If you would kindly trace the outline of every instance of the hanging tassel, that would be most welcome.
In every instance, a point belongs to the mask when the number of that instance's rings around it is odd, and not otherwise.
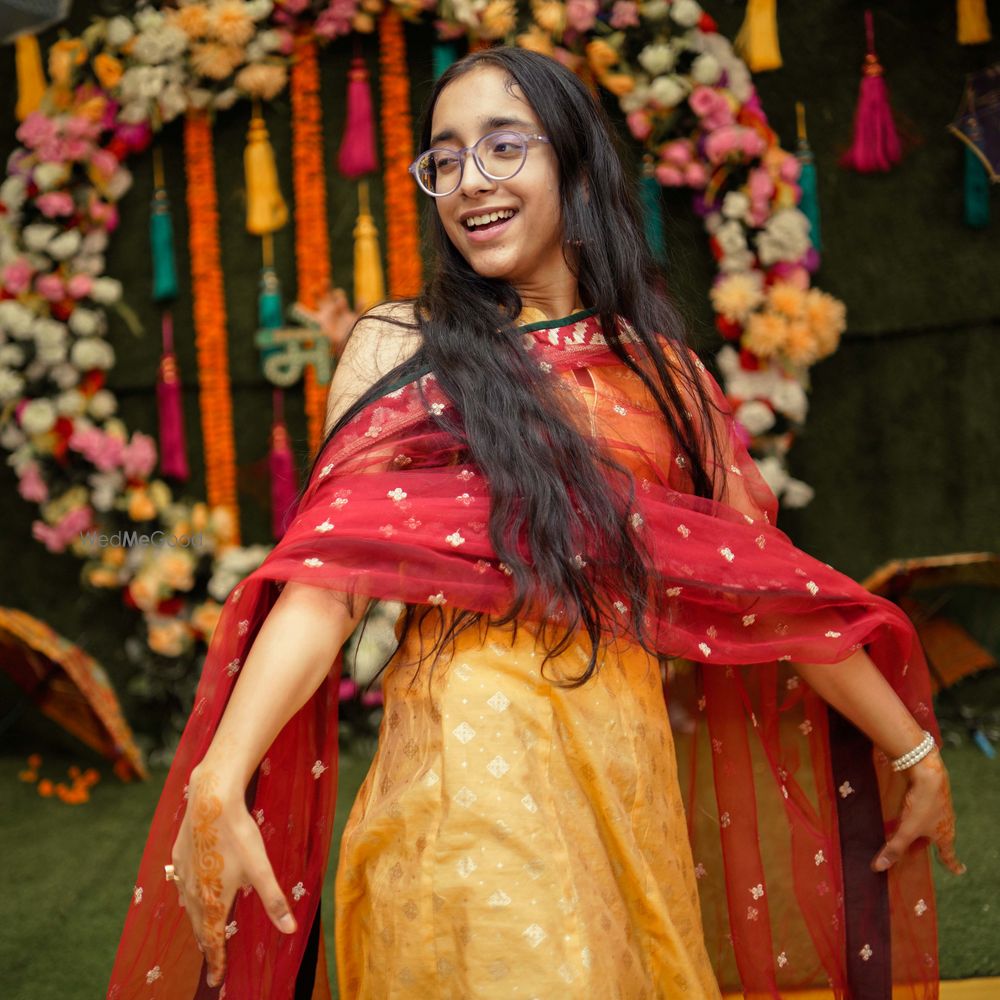
[[[776,69],[783,65],[778,42],[776,7],[776,0],[748,0],[744,21],[733,43],[733,47],[746,63],[752,72],[758,72]]]
[[[348,73],[347,110],[344,133],[338,155],[338,168],[343,176],[353,180],[376,169],[377,161],[372,100],[368,71],[363,58],[356,55],[352,60]]]
[[[248,131],[244,160],[247,201],[246,229],[255,236],[272,233],[284,226],[288,218],[288,210],[280,191],[274,151],[270,143],[266,124],[255,105]]]
[[[436,81],[450,65],[456,61],[457,56],[453,42],[445,42],[439,41],[434,43],[432,53],[433,78]]]
[[[30,34],[22,34],[15,38],[16,54],[16,69],[18,92],[15,114],[19,121],[23,121],[29,114],[38,109],[47,88],[47,82],[45,76],[37,36]]]
[[[985,43],[991,40],[991,26],[985,4],[985,0],[957,0],[957,40],[960,44],[969,45]]]
[[[817,175],[813,153],[809,145],[806,131],[804,106],[798,100],[795,105],[797,126],[797,147],[796,156],[801,166],[799,181],[801,196],[798,207],[806,216],[810,223],[810,239],[813,246],[817,251],[822,251],[820,212],[818,197]]]
[[[159,364],[156,388],[159,435],[160,469],[162,475],[185,481],[189,478],[189,468],[184,427],[182,389],[176,357],[174,352],[172,315],[169,309],[162,313],[162,352]]]
[[[369,210],[368,181],[360,181],[359,186],[359,212],[353,232],[354,242],[354,311],[360,313],[385,299],[385,286],[378,239],[378,231]]]
[[[289,443],[289,437],[283,417],[283,391],[276,387],[273,391],[274,420],[272,425],[269,458],[269,469],[271,480],[271,498],[272,532],[276,541],[283,536],[288,525],[297,490],[296,473],[294,459]]]
[[[967,225],[973,228],[986,228],[990,222],[989,179],[984,164],[969,145],[964,145],[964,218]]]
[[[150,239],[153,281],[152,295],[154,302],[160,303],[173,300],[178,294],[177,270],[173,239],[173,229],[168,196],[165,187],[161,148],[155,147],[153,156],[154,178],[154,193],[151,206],[150,227]]]
[[[662,207],[662,188],[653,173],[653,159],[647,153],[643,158],[642,172],[640,178],[640,201],[643,214],[646,239],[656,262],[662,269],[667,264],[665,231]]]
[[[853,144],[840,160],[841,166],[865,173],[889,170],[901,160],[900,143],[892,115],[883,68],[875,54],[873,25],[871,10],[865,10],[867,49],[859,91],[859,99],[855,114]]]

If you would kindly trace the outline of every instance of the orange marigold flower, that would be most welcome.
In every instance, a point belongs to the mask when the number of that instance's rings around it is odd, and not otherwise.
[[[30,768],[35,769],[39,768],[42,763],[42,756],[36,753],[30,755],[27,760],[27,763]]]
[[[38,791],[41,796],[46,797],[51,797],[54,793],[54,786],[51,780],[47,779],[43,779],[38,784]]]

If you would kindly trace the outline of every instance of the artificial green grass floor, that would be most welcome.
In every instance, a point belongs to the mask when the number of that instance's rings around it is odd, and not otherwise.
[[[8,733],[0,757],[0,868],[4,892],[0,892],[0,999],[16,1000],[100,1000],[104,995],[147,830],[165,773],[161,770],[147,783],[120,784],[104,763],[65,742],[53,749]],[[939,904],[942,978],[1000,975],[1000,841],[995,834],[1000,814],[1000,760],[991,762],[969,744],[944,750],[952,780],[959,830],[958,854],[970,871],[958,879],[934,864]],[[31,750],[43,755],[41,776],[63,781],[68,765],[97,766],[103,776],[87,804],[72,806],[39,796],[34,785],[21,783],[17,776]],[[341,756],[334,844],[338,844],[342,826],[369,764],[369,757],[346,753]],[[330,860],[323,899],[323,915],[331,978],[335,979],[332,947],[334,854]]]

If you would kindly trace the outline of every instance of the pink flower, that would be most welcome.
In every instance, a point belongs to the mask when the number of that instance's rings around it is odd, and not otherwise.
[[[93,427],[85,430],[75,429],[68,440],[68,446],[81,454],[97,468],[101,471],[108,471],[117,467],[122,463],[125,444],[118,438]]]
[[[740,133],[744,131],[741,127],[733,125],[726,125],[712,132],[705,141],[705,154],[709,161],[714,164],[719,163],[731,153],[740,151],[742,139]]]
[[[35,148],[40,144],[55,137],[57,130],[55,122],[42,113],[35,111],[28,115],[16,131],[16,136],[19,141],[29,148]]]
[[[589,31],[594,25],[599,7],[598,0],[568,0],[566,7],[566,18],[568,26],[580,32]]]
[[[80,161],[86,159],[93,145],[88,140],[81,138],[66,138],[64,141],[64,147],[65,159],[75,161]]]
[[[315,32],[319,37],[328,40],[349,34],[351,30],[351,10],[345,17],[335,9],[338,4],[334,3],[320,13],[315,22]]]
[[[23,499],[42,504],[48,500],[49,494],[47,485],[40,474],[38,464],[33,461],[28,463],[21,469],[18,490]]]
[[[152,438],[139,432],[135,432],[129,445],[125,446],[122,453],[122,464],[125,475],[130,478],[147,478],[156,464],[157,458],[156,446]]]
[[[90,293],[93,287],[93,278],[88,274],[82,272],[73,275],[66,284],[66,288],[68,293],[72,298],[77,299],[87,297]]]
[[[52,272],[37,277],[35,283],[35,290],[44,298],[50,302],[57,302],[62,300],[66,294],[66,290],[63,282],[59,274]]]
[[[290,14],[297,15],[302,13],[308,5],[309,0],[279,0],[278,6],[283,10]]]
[[[39,519],[32,522],[32,534],[35,539],[44,543],[49,552],[58,553],[64,551],[66,544],[61,532],[58,527],[49,526]]]
[[[281,55],[291,55],[294,49],[294,37],[291,31],[279,28],[274,30],[278,33],[279,39],[277,50]]]
[[[671,165],[682,167],[692,161],[692,151],[690,143],[685,140],[674,140],[665,144],[660,151],[660,158]]]
[[[708,174],[703,164],[699,162],[690,162],[684,169],[684,181],[689,187],[698,189],[706,187],[708,179]]]
[[[748,194],[752,201],[769,201],[774,192],[774,183],[767,169],[763,167],[757,167],[750,171],[748,179]]]
[[[68,138],[75,139],[92,140],[96,137],[100,130],[99,123],[94,122],[87,118],[80,116],[76,116],[66,119],[63,125],[63,132]]]
[[[70,215],[74,210],[74,204],[72,196],[66,191],[49,191],[37,197],[35,203],[42,214],[49,218]]]
[[[654,168],[654,174],[661,185],[668,186],[683,186],[684,182],[684,177],[680,170],[676,167],[668,164],[660,163]]]
[[[724,104],[724,99],[713,88],[706,86],[696,86],[688,98],[688,103],[699,117],[703,117],[715,110],[721,100]]]
[[[341,701],[353,698],[356,695],[358,688],[355,682],[349,678],[341,678],[339,686],[338,697]]]
[[[652,130],[652,124],[648,113],[642,110],[637,110],[628,114],[626,120],[629,129],[634,137],[640,141],[644,141],[650,134]]]
[[[152,140],[152,131],[148,123],[139,123],[135,124],[125,123],[117,123],[115,131],[116,137],[128,147],[129,152],[140,152],[146,149]]]
[[[797,182],[801,174],[802,165],[796,156],[789,154],[783,158],[779,171],[780,178],[787,183],[791,184]]]
[[[119,221],[119,214],[115,205],[96,198],[92,200],[89,209],[89,213],[92,219],[104,228],[109,232],[113,232],[118,227]]]
[[[617,0],[613,6],[610,21],[611,26],[616,29],[623,29],[627,27],[635,27],[639,26],[638,12],[638,5],[630,0]]]
[[[763,153],[766,147],[766,143],[762,136],[754,130],[747,128],[742,128],[740,138],[740,146],[745,154],[749,157],[754,157]]]
[[[69,542],[75,534],[88,528],[91,523],[92,508],[88,505],[84,505],[73,509],[63,516],[57,527],[61,532],[65,542]]]
[[[361,701],[364,706],[369,707],[383,704],[383,697],[381,689],[377,689],[364,693],[361,697]]]
[[[7,291],[15,295],[19,295],[29,289],[34,272],[31,266],[25,258],[17,258],[3,268],[2,277],[2,284]]]

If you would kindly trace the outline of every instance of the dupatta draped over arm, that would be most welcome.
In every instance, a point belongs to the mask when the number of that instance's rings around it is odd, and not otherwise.
[[[837,663],[862,646],[922,726],[938,737],[926,662],[913,626],[900,608],[798,548],[775,525],[777,502],[739,438],[724,394],[699,361],[700,373],[717,405],[725,489],[720,500],[696,497],[662,416],[641,381],[608,348],[597,317],[589,309],[559,322],[522,327],[525,348],[583,401],[594,433],[634,474],[636,494],[632,525],[645,537],[660,598],[650,632],[666,666],[664,691],[678,724],[675,738],[709,951],[722,987],[754,996],[775,996],[798,987],[831,985],[839,998],[935,997],[938,980],[935,913],[928,852],[916,847],[884,874],[868,868],[900,806],[905,782],[866,738],[832,712],[795,674],[791,662]],[[432,420],[450,404],[430,372],[367,405],[327,445],[288,530],[264,562],[229,594],[211,643],[192,710],[152,823],[111,977],[109,1000],[178,1000],[223,995],[232,1000],[289,1000],[324,881],[336,798],[338,685],[343,659],[331,652],[331,673],[270,746],[248,790],[248,806],[259,824],[279,883],[293,907],[299,930],[289,937],[275,930],[253,890],[238,891],[228,926],[226,993],[205,988],[203,961],[177,893],[162,873],[183,816],[187,778],[208,747],[254,639],[285,581],[293,580],[374,598],[498,613],[506,609],[512,586],[488,539],[489,485],[457,441]]]

